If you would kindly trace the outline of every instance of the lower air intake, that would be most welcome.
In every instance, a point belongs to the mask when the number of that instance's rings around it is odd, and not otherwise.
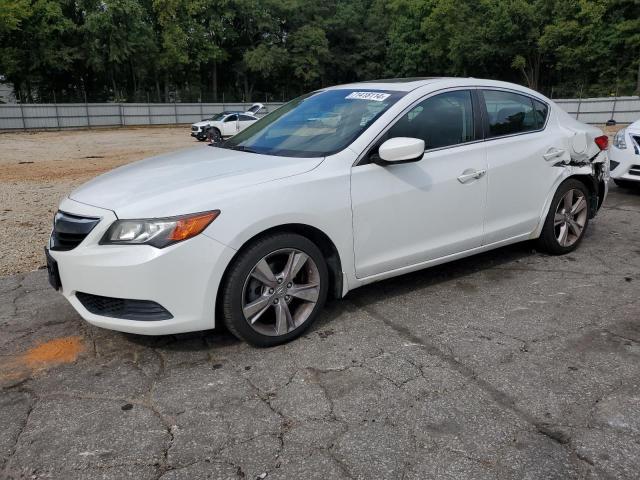
[[[125,299],[101,296],[80,292],[76,292],[76,296],[83,306],[90,312],[96,315],[128,320],[151,321],[165,320],[174,318],[166,309],[156,302],[145,300]]]

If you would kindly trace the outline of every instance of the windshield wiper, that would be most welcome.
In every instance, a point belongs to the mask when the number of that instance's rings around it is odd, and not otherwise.
[[[224,145],[223,143],[222,147],[224,148],[241,151],[251,153],[258,153],[257,151],[242,145]]]

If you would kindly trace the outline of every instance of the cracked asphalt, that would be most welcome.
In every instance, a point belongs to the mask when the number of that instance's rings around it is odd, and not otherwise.
[[[560,258],[533,252],[531,244],[521,244],[362,288],[329,305],[321,318],[302,339],[268,350],[253,349],[220,330],[178,336],[142,337],[92,328],[83,322],[61,296],[48,287],[44,270],[0,278],[0,478],[108,479],[343,479],[638,479],[640,463],[640,193],[612,187],[608,201],[577,252]]]

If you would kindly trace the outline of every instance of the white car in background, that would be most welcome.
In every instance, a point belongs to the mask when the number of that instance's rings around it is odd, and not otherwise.
[[[243,130],[258,120],[257,113],[264,107],[263,104],[257,103],[245,112],[231,111],[227,111],[216,114],[199,122],[192,124],[191,129],[191,136],[196,138],[200,141],[204,141],[208,138],[211,130],[211,138],[214,143],[220,142],[222,139],[230,137]]]
[[[126,165],[88,182],[71,193],[59,206],[47,251],[49,279],[89,324],[132,333],[158,335],[209,329],[222,322],[236,336],[256,346],[273,346],[300,336],[315,320],[329,294],[338,298],[363,285],[521,241],[534,240],[552,255],[574,251],[606,197],[608,176],[607,137],[598,129],[578,122],[540,93],[511,83],[467,78],[428,78],[357,83],[322,89],[291,101],[223,143],[207,149],[195,148]]]
[[[625,187],[640,186],[640,120],[639,120],[622,129],[617,132],[612,143],[609,154],[610,158],[610,173],[611,177],[617,185]]]

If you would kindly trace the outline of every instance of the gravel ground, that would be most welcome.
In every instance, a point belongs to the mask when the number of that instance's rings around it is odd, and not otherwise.
[[[106,129],[63,131],[0,133],[0,275],[4,275],[35,270],[43,265],[43,248],[47,241],[53,214],[62,198],[78,185],[99,174],[124,164],[158,154],[196,145],[204,145],[190,137],[188,127],[173,127]]]
[[[610,197],[576,252],[557,258],[534,252],[524,243],[357,289],[340,301],[331,303],[308,333],[290,344],[270,349],[253,349],[221,331],[149,338],[92,328],[83,322],[64,299],[49,287],[43,270],[0,278],[0,478],[59,479],[278,479],[583,480],[638,479],[640,459],[640,193],[612,187]]]

